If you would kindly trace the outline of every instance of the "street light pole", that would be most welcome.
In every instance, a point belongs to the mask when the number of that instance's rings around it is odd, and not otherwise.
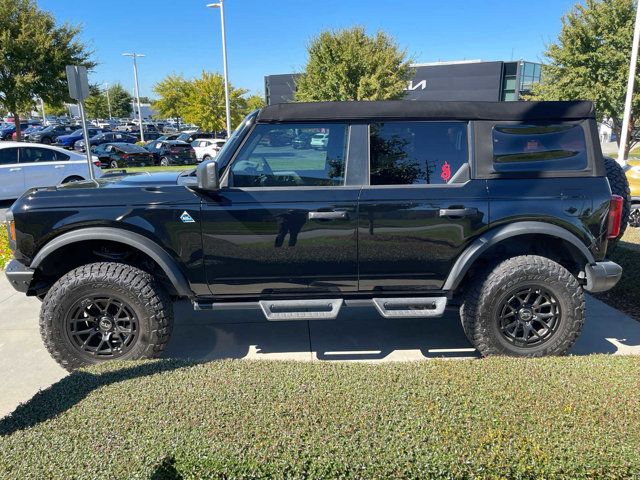
[[[42,122],[43,126],[46,126],[46,115],[44,101],[40,96],[41,107],[42,111],[42,117],[43,121]]]
[[[636,15],[633,40],[629,74],[627,88],[622,128],[617,161],[620,165],[624,166],[626,162],[625,157],[626,146],[628,138],[632,103],[638,53],[638,49],[640,40],[640,2],[636,7]]]
[[[131,57],[133,58],[134,77],[135,87],[135,94],[137,106],[139,121],[139,126],[141,138],[141,141],[144,142],[144,134],[143,130],[141,108],[139,94],[138,74],[137,69],[137,57],[143,57],[146,55],[133,52],[134,53],[124,53],[121,55]]]
[[[112,120],[112,113],[110,100],[109,91],[109,84],[104,82],[106,94],[108,104],[109,120]]]
[[[219,0],[218,3],[207,4],[207,7],[212,8],[220,8],[221,28],[222,42],[223,64],[224,85],[225,93],[226,130],[226,135],[228,139],[231,134],[231,126],[230,103],[229,90],[228,69],[226,47],[226,38],[224,14],[224,0]]]

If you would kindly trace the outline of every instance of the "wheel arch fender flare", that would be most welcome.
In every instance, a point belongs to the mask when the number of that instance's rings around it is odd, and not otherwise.
[[[564,228],[548,223],[537,221],[523,221],[497,227],[486,232],[470,244],[459,256],[455,262],[443,286],[443,290],[453,291],[457,288],[464,277],[473,264],[482,254],[495,245],[507,239],[522,235],[539,234],[559,238],[571,244],[584,258],[585,265],[596,263],[592,253],[578,237]]]
[[[147,237],[131,231],[108,227],[86,227],[59,235],[44,245],[38,252],[30,264],[31,269],[37,269],[47,257],[62,247],[75,243],[92,240],[106,240],[127,245],[136,249],[147,255],[158,264],[170,281],[179,295],[185,297],[193,297],[194,295],[184,274],[170,254],[155,242]]]

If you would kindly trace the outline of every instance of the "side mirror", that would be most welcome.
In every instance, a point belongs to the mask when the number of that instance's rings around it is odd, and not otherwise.
[[[217,162],[213,161],[206,161],[208,162],[203,162],[198,166],[196,170],[197,184],[199,189],[207,191],[216,191],[220,189]]]

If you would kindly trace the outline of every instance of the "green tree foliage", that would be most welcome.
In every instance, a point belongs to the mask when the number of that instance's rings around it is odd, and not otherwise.
[[[562,29],[556,41],[548,45],[545,53],[546,63],[542,71],[542,83],[535,85],[528,99],[543,100],[564,100],[585,99],[594,100],[598,115],[605,120],[611,119],[613,131],[620,137],[633,35],[635,9],[634,0],[586,0],[585,4],[578,4],[562,18]],[[640,79],[636,74],[636,86],[633,102],[630,140],[626,146],[627,150],[639,141],[637,120],[640,110]]]
[[[64,102],[49,103],[45,102],[45,114],[48,115],[61,116],[65,115],[69,113],[68,109]]]
[[[101,119],[108,118],[109,114],[107,98],[105,94],[99,87],[91,85],[90,88],[90,96],[85,101],[85,106],[86,114],[89,119]]]
[[[297,83],[296,100],[301,101],[385,100],[402,98],[412,74],[409,59],[405,50],[400,49],[396,42],[381,30],[373,36],[368,36],[362,26],[349,29],[323,32],[311,40],[308,50],[309,57],[304,73]]]
[[[53,16],[39,9],[34,0],[0,0],[0,101],[14,116],[17,121],[19,110],[37,96],[53,104],[63,102],[68,94],[65,70],[66,65],[83,65],[90,68],[95,65],[90,59],[91,53],[87,51],[78,38],[79,28],[67,25],[57,26]],[[20,137],[19,122],[17,134]]]
[[[112,117],[119,118],[128,117],[132,110],[132,96],[118,83],[117,83],[109,87],[109,98],[111,105]]]
[[[162,118],[174,118],[178,124],[181,117],[183,117],[188,103],[188,99],[192,84],[180,75],[169,75],[153,86],[153,91],[159,98],[152,104],[152,108],[156,111],[158,116]]]
[[[183,118],[188,122],[196,124],[201,128],[208,131],[218,131],[226,128],[224,81],[223,77],[218,73],[209,73],[203,71],[201,77],[192,81],[187,97],[187,104],[184,110]],[[231,123],[233,127],[239,124],[247,110],[247,101],[244,97],[247,90],[230,86]]]
[[[263,97],[259,95],[250,95],[246,100],[247,105],[246,112],[247,114],[255,110],[263,108],[265,106],[265,102]]]

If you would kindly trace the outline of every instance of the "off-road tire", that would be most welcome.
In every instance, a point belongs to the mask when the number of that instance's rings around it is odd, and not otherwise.
[[[476,277],[467,291],[460,309],[460,315],[463,329],[468,339],[483,357],[496,355],[524,357],[540,357],[550,355],[564,355],[570,350],[582,329],[585,316],[585,303],[583,289],[574,276],[561,265],[545,257],[528,255],[510,258],[494,264],[486,275]],[[515,346],[505,339],[499,328],[499,310],[504,298],[514,291],[525,286],[540,286],[552,293],[557,300],[560,307],[559,323],[556,331],[545,343],[525,348]]]
[[[607,176],[613,194],[621,196],[624,200],[620,229],[620,233],[616,239],[609,240],[608,245],[608,252],[612,252],[620,239],[624,234],[627,227],[631,210],[631,195],[628,180],[623,169],[613,158],[605,157],[604,162]]]
[[[74,347],[67,334],[66,327],[67,316],[75,302],[86,294],[99,292],[118,296],[128,303],[138,318],[139,332],[130,350],[117,358],[121,360],[155,358],[161,354],[170,338],[173,322],[173,307],[170,298],[150,274],[132,266],[119,263],[106,262],[83,265],[62,276],[50,289],[43,300],[40,317],[40,331],[45,346],[55,360],[64,368],[70,371],[82,367],[110,360],[96,357],[88,359],[86,354]]]

